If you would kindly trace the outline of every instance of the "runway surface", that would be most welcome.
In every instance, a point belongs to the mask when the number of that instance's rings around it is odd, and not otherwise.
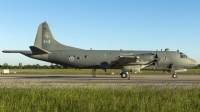
[[[1,88],[2,87],[9,87],[13,86],[18,87],[25,87],[40,86],[67,87],[85,87],[89,86],[108,87],[133,87],[140,86],[138,87],[145,86],[149,86],[162,87],[183,88],[187,88],[195,85],[196,86],[200,87],[200,75],[181,75],[180,74],[178,78],[172,78],[171,75],[131,75],[131,79],[129,81],[128,78],[121,78],[120,75],[96,75],[96,77],[92,77],[92,75],[8,75],[4,74],[6,75],[0,75]]]

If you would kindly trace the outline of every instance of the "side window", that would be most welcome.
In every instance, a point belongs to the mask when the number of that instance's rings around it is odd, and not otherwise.
[[[180,54],[180,58],[187,58],[187,56],[185,54],[181,53]]]
[[[182,53],[180,53],[180,58],[184,58],[184,54]]]

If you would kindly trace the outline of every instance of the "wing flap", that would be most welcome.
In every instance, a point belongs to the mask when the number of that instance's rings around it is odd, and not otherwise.
[[[108,68],[112,68],[116,66],[122,66],[137,65],[145,65],[152,61],[153,61],[153,54],[149,53],[145,54],[131,55],[119,56],[118,57],[115,61],[114,61],[110,63],[107,67]]]
[[[137,61],[137,57],[135,56],[119,56],[118,59],[114,60],[116,61],[111,62],[111,64],[110,64],[106,67],[111,67],[112,69],[112,67],[120,65],[121,66],[128,65],[128,63],[135,62]]]

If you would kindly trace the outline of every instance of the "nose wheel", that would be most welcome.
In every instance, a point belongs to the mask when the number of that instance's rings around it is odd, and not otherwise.
[[[172,76],[172,78],[178,78],[177,74],[175,72]]]

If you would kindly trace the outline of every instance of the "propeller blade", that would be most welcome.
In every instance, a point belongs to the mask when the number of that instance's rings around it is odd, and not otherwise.
[[[157,50],[155,54],[153,54],[154,56],[153,55],[154,60],[153,58],[152,62],[151,62],[147,65],[149,66],[153,65],[154,72],[158,67],[159,61],[161,60],[158,56]]]
[[[173,68],[173,63],[171,63],[168,67],[169,70],[172,70]]]
[[[160,59],[158,56],[157,50],[156,53],[154,57],[153,66],[154,64],[154,70],[157,69]]]

